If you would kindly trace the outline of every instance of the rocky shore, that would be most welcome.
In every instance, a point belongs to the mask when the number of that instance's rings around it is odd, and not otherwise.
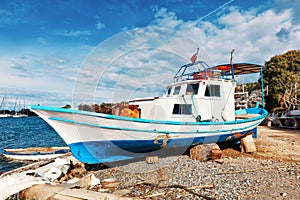
[[[78,163],[78,166],[69,171],[69,175],[66,175],[55,180],[45,188],[45,185],[40,185],[34,191],[34,187],[22,191],[12,196],[8,199],[64,199],[60,192],[67,189],[75,195],[75,190],[81,190],[86,192],[85,199],[296,199],[300,199],[300,135],[299,131],[279,129],[274,129],[266,127],[259,127],[259,136],[256,142],[257,152],[249,154],[245,153],[229,148],[222,150],[222,159],[217,161],[200,162],[185,155],[160,158],[157,162],[150,164],[144,161],[140,161],[108,168],[104,169],[95,168],[87,171],[82,164]],[[43,193],[44,197],[41,197],[40,193]]]

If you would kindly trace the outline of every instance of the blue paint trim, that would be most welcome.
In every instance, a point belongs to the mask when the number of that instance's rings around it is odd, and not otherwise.
[[[170,138],[167,142],[167,146],[162,149],[163,139],[158,140],[158,143],[154,143],[154,140],[128,140],[98,141],[94,141],[82,143],[82,142],[70,144],[70,148],[75,158],[82,162],[91,164],[112,162],[117,161],[124,160],[152,155],[169,155],[169,153],[178,152],[177,150],[180,149],[182,154],[190,146],[197,144],[212,143],[218,143],[237,139],[234,133],[215,136],[209,136],[207,137],[203,136],[192,138],[184,138],[174,139]],[[246,134],[255,133],[257,129],[251,129],[253,130],[239,132],[239,136],[242,136]]]
[[[190,132],[177,132],[165,130],[158,130],[140,129],[130,128],[114,126],[107,126],[103,125],[80,122],[68,119],[53,117],[49,117],[49,120],[58,121],[66,123],[70,123],[75,124],[87,126],[100,128],[104,129],[121,130],[130,131],[141,132],[154,133],[173,134],[194,134],[213,133],[218,133],[235,132],[240,131],[254,127],[255,127],[261,123],[261,120],[249,126],[245,126],[240,128],[223,130],[209,131],[202,131],[198,130]],[[237,121],[236,121],[237,123],[239,122]]]
[[[118,120],[129,121],[145,123],[165,124],[180,125],[219,125],[236,124],[236,121],[218,122],[187,122],[173,121],[153,120],[134,118],[119,116],[112,115],[100,113],[91,112],[78,110],[59,108],[43,106],[30,106],[28,107],[32,110],[40,110],[56,112],[65,113],[76,114],[90,116],[98,117],[102,118]],[[239,120],[238,123],[244,123],[254,121],[261,119],[263,119],[267,116],[268,112],[265,110],[258,108],[251,108],[243,110],[247,113],[255,114],[259,114],[261,115],[253,118]]]

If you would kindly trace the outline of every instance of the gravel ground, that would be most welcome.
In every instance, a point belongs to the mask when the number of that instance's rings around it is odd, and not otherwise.
[[[158,163],[148,164],[144,161],[136,162],[112,168],[90,172],[95,174],[102,182],[108,178],[113,179],[114,185],[110,189],[105,189],[100,185],[95,186],[92,190],[114,193],[119,195],[144,199],[291,199],[300,200],[300,132],[288,130],[272,129],[265,127],[259,127],[259,137],[256,143],[258,151],[256,153],[248,154],[231,149],[227,149],[222,151],[223,164],[215,162],[202,162],[190,159],[188,156],[176,156],[164,158],[160,158]]]

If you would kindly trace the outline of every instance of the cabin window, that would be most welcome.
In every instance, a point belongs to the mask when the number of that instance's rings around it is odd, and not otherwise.
[[[192,113],[192,108],[191,104],[174,104],[173,110],[173,114],[182,115],[191,115]]]
[[[176,95],[180,93],[181,86],[177,86],[176,88],[175,86],[174,93],[172,94]]]
[[[218,97],[222,96],[220,94],[220,85],[207,85],[205,92],[205,96],[208,97]]]
[[[170,95],[171,93],[171,89],[173,88],[168,88],[167,93],[167,95]]]
[[[196,84],[188,84],[187,87],[186,91],[186,95],[198,94],[199,84],[198,83]]]

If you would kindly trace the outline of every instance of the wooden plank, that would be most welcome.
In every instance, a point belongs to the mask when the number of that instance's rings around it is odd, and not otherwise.
[[[89,190],[77,189],[67,189],[60,192],[52,197],[53,200],[64,200],[68,199],[73,200],[83,199],[94,200],[105,200],[112,199],[131,200],[136,199],[138,198],[122,197],[113,194],[107,193],[102,193],[94,191]]]
[[[246,119],[253,118],[261,115],[257,114],[239,114],[235,116],[237,120],[238,119]]]
[[[68,196],[59,194],[57,194],[50,199],[55,200],[87,200],[85,199],[72,196]]]
[[[52,196],[66,189],[64,186],[59,185],[41,184],[39,185],[34,185],[26,189],[21,191],[19,194],[20,199],[33,199],[38,200],[47,199],[51,199]]]

